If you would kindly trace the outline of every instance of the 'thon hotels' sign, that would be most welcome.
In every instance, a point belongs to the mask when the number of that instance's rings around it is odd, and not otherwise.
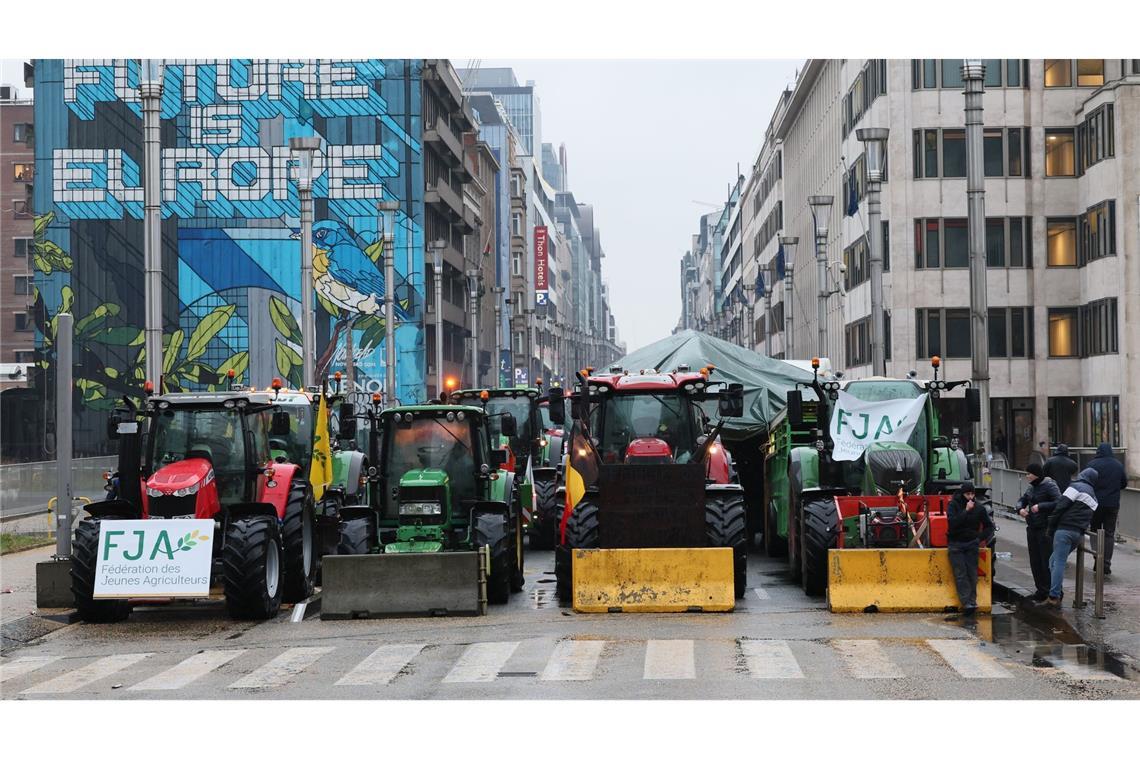
[[[545,294],[549,289],[548,275],[549,245],[548,228],[544,226],[536,226],[534,234],[535,280],[536,293]],[[541,297],[540,302],[545,301]]]

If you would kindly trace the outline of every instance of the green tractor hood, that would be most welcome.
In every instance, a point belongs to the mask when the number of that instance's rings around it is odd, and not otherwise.
[[[384,553],[426,553],[442,551],[445,526],[450,520],[450,508],[449,477],[444,470],[433,468],[411,469],[401,477],[399,483],[399,502],[416,501],[416,492],[422,488],[424,492],[424,501],[441,501],[443,524],[426,525],[402,524],[398,526],[396,541],[385,545]]]

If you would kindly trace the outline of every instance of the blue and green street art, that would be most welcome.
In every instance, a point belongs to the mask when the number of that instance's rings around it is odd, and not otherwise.
[[[161,157],[165,340],[164,369],[167,390],[218,388],[230,368],[244,383],[264,388],[277,376],[297,387],[301,377],[299,208],[289,138],[318,135],[324,145],[315,160],[314,284],[316,292],[318,376],[344,369],[347,330],[352,330],[357,383],[362,391],[381,391],[385,373],[384,260],[391,255],[396,275],[397,398],[404,403],[424,400],[422,143],[420,60],[166,60],[163,80]],[[142,129],[137,60],[37,60],[36,65],[36,219],[33,258],[36,271],[38,344],[45,365],[51,362],[56,314],[70,311],[76,318],[77,385],[88,410],[105,410],[123,395],[140,395],[143,368]],[[383,250],[378,201],[399,201],[392,251]]]

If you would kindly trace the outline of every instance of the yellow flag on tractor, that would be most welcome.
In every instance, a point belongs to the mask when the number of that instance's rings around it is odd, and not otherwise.
[[[317,413],[317,417],[314,432],[312,461],[310,468],[310,482],[312,487],[314,500],[320,501],[327,487],[331,484],[333,476],[333,467],[328,425],[328,413],[325,394],[321,392]]]
[[[569,517],[572,511],[584,496],[588,488],[595,484],[598,478],[598,456],[592,443],[584,430],[580,421],[575,420],[572,427],[566,465],[564,469],[566,486],[565,491],[565,505],[560,527],[561,542],[565,544],[565,533]]]

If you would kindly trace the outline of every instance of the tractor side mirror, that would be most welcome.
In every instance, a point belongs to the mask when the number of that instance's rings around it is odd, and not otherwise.
[[[552,387],[549,392],[549,415],[552,422],[560,426],[565,424],[565,403],[564,405],[565,392],[562,387]]]
[[[970,422],[981,422],[981,401],[980,390],[976,388],[967,388],[965,391],[965,400],[967,416]]]
[[[743,390],[743,385],[739,383],[731,383],[728,387],[721,390],[718,399],[718,408],[719,412],[722,417],[742,417],[744,413]]]
[[[510,437],[516,437],[518,433],[517,428],[517,423],[514,417],[509,413],[504,413],[500,421],[500,428],[501,434]]]
[[[119,426],[119,415],[116,413],[112,413],[107,420],[107,424],[106,433],[108,440],[118,440],[120,437],[118,426]]]
[[[799,389],[788,390],[786,397],[787,417],[792,427],[799,427],[802,423],[803,419],[802,408],[802,398]]]
[[[284,411],[277,411],[272,414],[270,432],[270,436],[287,436],[291,433],[290,422],[290,416],[288,412]]]
[[[342,402],[339,408],[338,417],[339,429],[336,437],[341,440],[354,440],[356,437],[356,429],[357,421],[355,415],[354,405],[348,402]]]
[[[503,467],[508,461],[508,450],[501,448],[496,448],[491,451],[491,464],[498,469]]]

